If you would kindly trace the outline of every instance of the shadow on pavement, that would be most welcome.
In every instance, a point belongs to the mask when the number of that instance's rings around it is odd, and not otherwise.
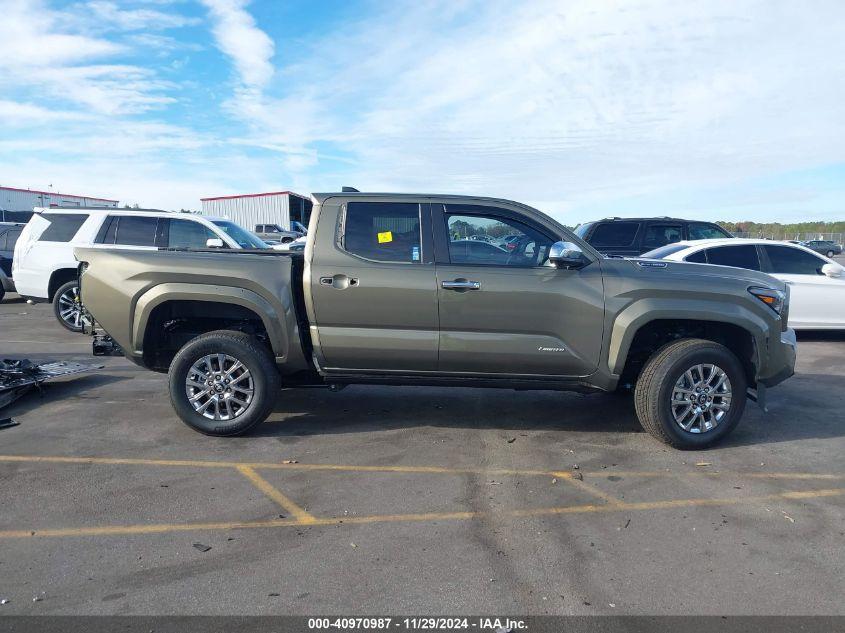
[[[613,394],[583,394],[537,391],[533,392],[489,389],[351,386],[338,393],[317,389],[283,391],[270,418],[249,435],[256,436],[305,436],[344,433],[357,433],[418,427],[429,427],[619,433],[641,432],[641,428],[635,416],[631,397]]]

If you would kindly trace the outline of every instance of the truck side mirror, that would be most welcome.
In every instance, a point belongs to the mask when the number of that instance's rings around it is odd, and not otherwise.
[[[588,262],[579,246],[571,242],[557,241],[550,247],[549,256],[549,262],[556,267],[561,268],[578,268],[583,266]]]
[[[842,266],[837,264],[828,263],[823,265],[821,269],[822,274],[832,278],[837,278],[841,276],[845,270]]]
[[[210,249],[219,248],[224,248],[225,246],[223,240],[220,238],[209,238],[206,242],[206,247]]]

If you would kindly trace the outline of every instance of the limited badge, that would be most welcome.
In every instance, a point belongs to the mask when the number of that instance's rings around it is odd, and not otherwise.
[[[385,232],[379,232],[377,235],[378,243],[388,243],[393,241],[392,231],[387,231]]]

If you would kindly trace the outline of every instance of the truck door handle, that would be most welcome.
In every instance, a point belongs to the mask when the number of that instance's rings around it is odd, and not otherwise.
[[[337,274],[333,276],[326,276],[320,277],[319,281],[320,285],[337,289],[345,289],[345,288],[358,286],[359,280],[358,278],[352,278],[342,274]]]
[[[452,281],[443,281],[441,285],[443,289],[447,289],[459,291],[470,290],[479,290],[481,286],[480,282],[462,279],[457,279]]]

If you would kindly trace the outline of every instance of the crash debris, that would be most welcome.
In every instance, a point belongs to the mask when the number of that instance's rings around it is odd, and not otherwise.
[[[27,359],[1,359],[0,364],[0,408],[6,406],[29,391],[35,389],[40,389],[41,384],[48,380],[63,376],[80,373],[103,368],[103,365],[61,361],[57,362],[49,361],[41,363],[35,363]]]

